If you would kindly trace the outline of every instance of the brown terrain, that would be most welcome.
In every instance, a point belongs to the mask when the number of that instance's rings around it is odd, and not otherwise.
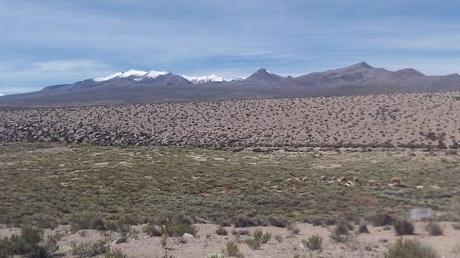
[[[381,95],[172,103],[33,108],[2,108],[0,112],[0,258],[19,257],[104,257],[108,258],[149,257],[221,258],[228,257],[290,257],[295,258],[318,257],[451,258],[460,257],[460,192],[458,187],[460,157],[457,151],[460,138],[460,92],[408,93]]]
[[[0,111],[0,142],[43,142],[88,143],[100,145],[157,145],[231,147],[247,146],[256,147],[291,147],[314,146],[347,147],[406,147],[415,148],[424,147],[446,149],[458,149],[460,137],[460,92],[448,93],[409,93],[405,94],[333,97],[225,101],[106,106],[48,108],[4,109]]]

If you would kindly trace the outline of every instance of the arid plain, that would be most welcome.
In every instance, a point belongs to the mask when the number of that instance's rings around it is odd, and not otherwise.
[[[223,101],[110,106],[4,109],[0,111],[0,184],[0,257],[18,254],[44,253],[48,256],[85,257],[391,257],[393,250],[423,251],[429,257],[458,257],[460,253],[458,239],[460,232],[460,191],[458,187],[460,160],[457,150],[460,137],[460,92],[445,93],[421,93],[343,97]],[[414,208],[428,211],[423,222],[413,216]]]

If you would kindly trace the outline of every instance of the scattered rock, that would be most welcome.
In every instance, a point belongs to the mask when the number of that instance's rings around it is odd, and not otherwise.
[[[410,211],[410,216],[411,220],[416,221],[424,221],[433,220],[435,217],[435,215],[432,209],[428,208],[415,208]]]

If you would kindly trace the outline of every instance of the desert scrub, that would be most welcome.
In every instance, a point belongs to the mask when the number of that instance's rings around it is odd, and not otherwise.
[[[228,231],[223,227],[218,227],[217,231],[216,229],[216,234],[221,236],[225,236],[228,235]]]
[[[143,228],[144,233],[145,233],[152,237],[157,237],[161,236],[165,234],[172,237],[179,237],[183,236],[183,234],[187,233],[191,234],[195,236],[197,232],[194,226],[190,224],[192,222],[175,217],[168,217],[157,222],[151,221]]]
[[[436,252],[431,248],[422,245],[416,240],[398,239],[396,243],[390,247],[388,251],[384,254],[384,258],[437,258],[438,256]]]
[[[162,228],[159,226],[158,226],[151,222],[150,222],[144,226],[143,231],[143,232],[151,237],[158,237],[162,236],[163,232],[162,233]]]
[[[260,229],[258,229],[254,231],[253,236],[252,238],[246,240],[245,242],[251,249],[255,250],[260,248],[262,244],[264,244],[268,242],[271,238],[272,237],[271,233],[265,232],[267,233],[262,233],[264,232]]]
[[[241,258],[245,256],[240,252],[240,251],[237,243],[233,241],[228,241],[223,251],[224,255],[228,257],[234,257]]]
[[[106,240],[98,240],[94,242],[85,242],[79,243],[75,242],[71,242],[71,246],[70,244],[71,249],[70,251],[72,255],[75,255],[79,257],[91,257],[104,254],[109,251],[109,248]]]
[[[340,220],[338,224],[335,226],[330,235],[331,240],[333,240],[334,242],[341,243],[346,242],[351,239],[350,231],[353,227],[348,222],[344,220]]]
[[[398,236],[409,235],[413,235],[414,233],[414,227],[413,223],[405,219],[398,219],[396,220],[395,220],[393,225],[395,231]]]
[[[370,233],[366,224],[365,223],[361,223],[358,228],[358,233],[364,234],[362,233],[366,234]]]
[[[274,239],[275,237],[275,239],[278,243],[282,243],[283,241],[283,237],[281,235],[277,234],[278,235],[275,235]]]
[[[75,215],[70,219],[70,223],[72,232],[75,232],[82,229],[88,229],[105,230],[106,228],[106,224],[104,219],[98,214],[96,214],[88,212],[84,212]]]
[[[308,238],[308,240],[302,240],[302,244],[311,251],[321,251],[322,249],[322,239],[321,237],[317,235],[313,235]]]
[[[375,227],[380,227],[390,225],[392,224],[394,220],[393,217],[385,213],[380,214],[379,212],[379,214],[375,214],[368,217],[368,219],[372,224]]]
[[[55,254],[58,249],[55,239],[51,237],[46,240],[43,240],[44,233],[43,229],[28,225],[23,225],[21,228],[21,232],[19,236],[15,235],[11,236],[11,237],[0,240],[0,257],[8,257],[17,255],[21,256],[30,257],[51,257]]]
[[[438,236],[443,235],[443,230],[440,224],[436,222],[432,221],[430,221],[426,226],[425,228],[429,234],[429,235],[434,236]]]

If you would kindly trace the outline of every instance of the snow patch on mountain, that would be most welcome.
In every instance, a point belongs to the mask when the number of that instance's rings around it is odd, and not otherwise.
[[[161,76],[166,75],[170,72],[164,71],[152,71],[148,72],[145,76],[145,77],[153,79],[158,77]]]
[[[223,82],[224,80],[225,79],[221,76],[212,74],[214,75],[196,76],[182,76],[185,78],[189,81],[195,84],[199,84],[209,82]]]
[[[165,71],[152,71],[148,72],[140,70],[136,70],[132,69],[124,72],[119,72],[103,77],[101,77],[93,79],[94,81],[99,82],[107,81],[116,78],[127,78],[134,77],[134,80],[139,81],[141,81],[145,79],[153,79],[163,75],[165,75],[169,73]]]

